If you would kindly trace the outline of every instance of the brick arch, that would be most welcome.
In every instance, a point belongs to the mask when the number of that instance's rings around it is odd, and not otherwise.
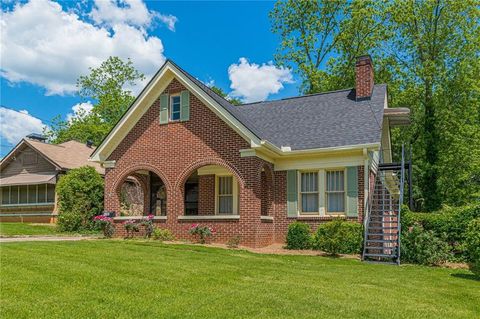
[[[167,199],[169,195],[171,190],[170,184],[168,180],[165,175],[154,166],[149,164],[140,163],[138,164],[132,165],[122,170],[121,173],[116,176],[118,176],[113,184],[113,190],[118,193],[122,185],[128,177],[132,175],[135,176],[135,172],[139,170],[145,170],[150,171],[156,174],[163,182],[165,186],[167,193]]]
[[[196,161],[191,164],[185,169],[183,171],[179,176],[175,185],[175,190],[182,190],[185,183],[190,175],[197,169],[207,165],[216,165],[224,167],[228,170],[234,175],[238,182],[241,189],[245,188],[245,182],[236,168],[222,159],[214,158],[206,158],[208,159],[203,159]]]
[[[275,183],[273,169],[271,164],[263,162],[259,167],[258,171],[258,175],[260,179],[261,191],[261,213],[263,214],[265,209],[267,216],[273,216],[274,214],[274,181]],[[263,172],[265,175],[265,180],[261,177]],[[265,205],[267,207],[262,207]],[[266,186],[266,189],[263,188]]]

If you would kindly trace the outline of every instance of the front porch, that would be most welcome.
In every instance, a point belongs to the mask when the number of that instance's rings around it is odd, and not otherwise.
[[[146,166],[128,171],[115,186],[114,200],[118,202],[118,210],[112,210],[115,215],[114,219],[117,237],[126,237],[126,231],[123,224],[128,220],[133,220],[139,222],[149,215],[153,215],[153,221],[156,227],[168,229],[180,240],[195,240],[187,231],[192,224],[201,224],[215,229],[215,234],[212,238],[212,242],[225,243],[234,237],[240,237],[241,244],[253,247],[268,245],[274,243],[274,210],[273,171],[270,166],[264,165],[258,173],[255,180],[246,182],[233,167],[222,163],[208,163],[195,166],[178,177],[178,182],[172,186],[167,177],[155,168]],[[135,236],[143,236],[143,229]],[[252,191],[252,183],[257,188]],[[259,236],[256,232],[263,232]]]

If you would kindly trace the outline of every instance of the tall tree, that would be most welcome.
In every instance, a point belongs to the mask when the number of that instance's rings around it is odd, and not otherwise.
[[[58,116],[52,120],[53,125],[45,132],[54,143],[59,143],[74,139],[83,142],[90,140],[96,145],[100,143],[134,100],[134,97],[130,89],[140,81],[145,79],[144,75],[135,69],[131,60],[123,61],[117,57],[110,57],[97,68],[90,68],[90,72],[88,75],[80,76],[77,82],[78,93],[80,97],[94,101],[93,108],[89,114],[81,110],[69,119],[65,120]]]
[[[313,93],[321,90],[321,82],[326,73],[322,69],[333,51],[339,38],[341,17],[346,13],[347,1],[343,0],[289,0],[287,1],[278,1],[270,15],[273,32],[279,34],[281,38],[281,44],[275,58],[277,63],[294,69],[302,79],[302,91],[306,93]]]
[[[145,76],[134,68],[132,61],[129,58],[126,63],[118,57],[110,57],[97,68],[90,68],[90,74],[85,76],[80,76],[77,82],[78,93],[83,98],[93,99],[98,102],[94,106],[93,112],[99,116],[103,120],[113,126],[120,118],[134,99],[132,92],[128,88],[145,79]]]
[[[390,8],[391,13],[388,26],[394,34],[389,44],[393,55],[405,74],[404,83],[414,88],[417,99],[410,99],[411,107],[415,109],[416,132],[412,135],[411,143],[417,144],[416,156],[423,163],[421,185],[425,209],[432,210],[439,208],[444,199],[440,190],[439,179],[446,167],[440,167],[440,153],[446,152],[455,145],[442,138],[443,134],[439,124],[443,123],[443,129],[450,129],[455,120],[470,121],[470,116],[466,114],[461,115],[459,109],[466,107],[458,100],[452,102],[450,94],[454,94],[444,89],[453,84],[453,89],[471,96],[474,89],[471,85],[464,86],[457,81],[459,77],[468,84],[468,78],[464,64],[478,65],[479,26],[478,1],[423,0],[417,1],[404,1],[398,0],[393,2]],[[441,108],[445,101],[451,101],[450,108],[461,118],[457,119],[447,118],[453,113]]]

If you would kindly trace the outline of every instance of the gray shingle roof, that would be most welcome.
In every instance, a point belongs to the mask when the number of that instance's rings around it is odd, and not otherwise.
[[[384,105],[386,93],[386,84],[374,85],[371,100],[355,101],[355,89],[350,89],[309,95],[273,101],[268,101],[234,106],[203,83],[170,61],[183,73],[213,99],[259,138],[270,142],[278,147],[289,147],[293,150],[301,150],[373,143],[379,143],[381,138]]]

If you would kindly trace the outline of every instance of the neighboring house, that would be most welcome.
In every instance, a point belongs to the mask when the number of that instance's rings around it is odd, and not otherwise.
[[[55,187],[59,177],[70,169],[88,165],[95,167],[100,174],[104,175],[104,169],[97,163],[89,162],[89,157],[95,148],[76,141],[70,141],[56,145],[46,143],[42,135],[32,134],[20,141],[12,151],[4,157],[0,163],[0,221],[47,222],[55,222],[57,214]]]
[[[154,214],[157,225],[171,230],[177,238],[189,238],[188,227],[193,223],[212,226],[217,231],[212,240],[225,243],[234,236],[240,236],[241,244],[256,247],[284,241],[289,223],[296,221],[306,222],[315,229],[320,223],[339,217],[354,221],[363,222],[367,199],[373,188],[379,160],[391,163],[390,127],[394,124],[407,124],[409,120],[409,109],[388,109],[387,85],[374,85],[371,57],[365,56],[358,59],[356,66],[356,88],[263,102],[234,106],[171,61],[167,61],[143,90],[132,105],[92,155],[92,160],[105,166],[105,210],[116,212],[117,234],[122,235],[125,229],[118,223],[132,216],[121,216],[121,187],[128,178],[136,179],[144,191],[143,214]]]

